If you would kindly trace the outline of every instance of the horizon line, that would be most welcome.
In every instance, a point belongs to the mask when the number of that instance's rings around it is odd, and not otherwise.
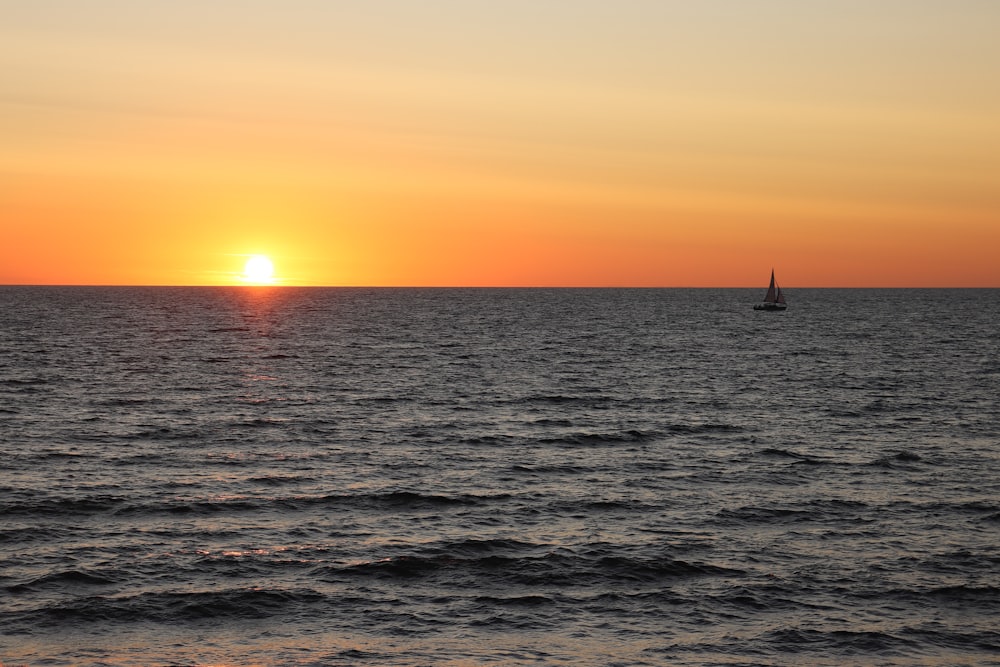
[[[0,288],[15,287],[108,288],[214,288],[259,290],[264,289],[447,289],[568,289],[717,289],[767,289],[758,285],[749,286],[743,285],[606,285],[491,285],[414,285],[398,284],[384,285],[342,284],[165,284],[119,283],[0,283]],[[1000,289],[1000,285],[868,285],[860,286],[838,285],[805,285],[789,287],[782,285],[782,291],[801,289]]]

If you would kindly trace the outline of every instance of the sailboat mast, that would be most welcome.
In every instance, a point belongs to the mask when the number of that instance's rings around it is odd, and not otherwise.
[[[772,303],[776,301],[776,291],[774,273],[773,267],[772,269],[769,287],[764,300],[767,303]]]

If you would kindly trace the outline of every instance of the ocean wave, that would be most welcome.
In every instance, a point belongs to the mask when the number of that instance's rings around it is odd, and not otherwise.
[[[1000,570],[1000,553],[990,552],[975,552],[967,550],[960,550],[905,557],[892,562],[888,564],[899,570],[915,569],[921,571],[960,575],[966,578],[976,574],[991,574]]]
[[[724,524],[782,524],[811,522],[822,523],[842,523],[861,524],[874,522],[875,518],[869,515],[872,508],[864,502],[839,499],[817,499],[790,507],[748,505],[735,508],[722,509],[716,513],[715,519]]]
[[[899,657],[912,655],[919,645],[911,639],[894,635],[886,632],[845,630],[823,630],[808,628],[794,627],[773,630],[765,634],[762,641],[770,645],[772,649],[782,653],[797,653],[806,652],[813,653],[830,652],[841,657],[878,655],[884,657]]]
[[[27,388],[37,387],[41,385],[54,384],[58,383],[58,380],[40,377],[34,377],[30,378],[0,378],[0,387]]]
[[[105,513],[112,513],[128,503],[128,496],[104,494],[73,497],[47,497],[27,499],[22,499],[0,504],[0,515],[15,516],[74,516]]]
[[[784,460],[795,466],[822,466],[839,464],[840,462],[828,456],[821,456],[814,454],[809,455],[800,453],[796,451],[774,447],[768,447],[755,453],[754,455],[768,459]]]
[[[387,492],[352,495],[332,495],[308,499],[304,502],[323,504],[346,504],[358,507],[368,507],[384,509],[420,509],[451,506],[475,506],[489,500],[490,496],[480,496],[473,494],[450,495],[428,494],[409,491],[387,491]]]
[[[252,483],[270,487],[296,485],[312,482],[314,478],[310,476],[297,474],[269,474],[251,477],[246,480]]]
[[[654,583],[701,576],[742,576],[744,571],[720,565],[676,559],[668,556],[642,558],[619,555],[592,548],[581,554],[563,549],[545,551],[543,546],[504,541],[496,544],[484,543],[470,553],[469,543],[439,546],[433,549],[344,565],[326,565],[320,568],[323,577],[338,580],[345,577],[411,578],[445,577],[453,581],[476,581],[486,576],[503,585],[526,586],[582,587],[631,582]]]
[[[796,583],[784,585],[778,584],[763,585],[759,583],[748,584],[741,581],[736,586],[726,589],[723,593],[704,596],[714,603],[743,612],[748,611],[764,613],[784,612],[809,613],[818,610],[831,610],[832,606],[823,602],[800,585]]]
[[[974,610],[980,613],[989,610],[996,614],[1000,614],[1000,586],[982,585],[949,585],[925,588],[893,588],[886,590],[872,591],[869,596],[914,604],[922,608],[930,608],[940,606],[952,606],[963,609]]]
[[[132,623],[141,622],[162,622],[173,623],[206,619],[265,619],[287,610],[297,611],[303,607],[323,602],[325,596],[310,589],[288,590],[275,590],[260,588],[235,588],[216,591],[174,592],[148,592],[132,595],[110,596],[87,596],[45,605],[16,615],[14,620],[22,625],[60,626],[70,623],[76,624],[118,622]]]
[[[156,399],[149,397],[111,397],[104,400],[98,401],[97,404],[104,407],[117,408],[121,407],[128,408],[134,408],[140,406],[156,405]]]
[[[32,593],[47,588],[52,588],[62,591],[68,588],[84,586],[105,586],[115,583],[114,579],[99,574],[81,570],[64,570],[47,574],[26,582],[7,586],[7,590],[14,594]]]
[[[978,658],[970,656],[970,661],[956,659],[954,664],[971,664],[994,665],[1000,664],[1000,631],[993,629],[987,629],[976,631],[946,630],[938,626],[931,625],[931,627],[913,627],[904,629],[901,633],[911,638],[922,646],[930,646],[967,655],[971,652],[987,653],[992,654],[992,660],[979,662]]]
[[[907,451],[900,451],[893,454],[876,459],[868,464],[872,466],[886,468],[912,468],[914,464],[924,462],[924,458],[915,453]]]
[[[458,507],[471,507],[509,499],[509,494],[477,495],[472,493],[448,495],[399,490],[393,491],[345,494],[303,495],[296,494],[282,495],[223,494],[209,496],[167,496],[141,501],[131,496],[108,494],[80,496],[14,499],[0,505],[0,515],[17,516],[74,517],[105,514],[122,517],[165,514],[186,514],[199,515],[232,514],[263,511],[294,511],[308,509],[337,507],[385,511],[417,511],[435,508]],[[305,479],[297,476],[265,476],[249,480],[267,488],[295,487]]]
[[[578,432],[549,437],[538,438],[534,441],[542,445],[598,446],[611,445],[622,443],[646,442],[658,436],[656,432],[645,431],[634,429],[604,432]]]
[[[602,394],[534,394],[520,397],[510,400],[510,403],[526,405],[578,405],[588,407],[597,407],[613,403],[620,400],[613,396]]]
[[[515,473],[522,474],[545,475],[577,475],[592,471],[594,468],[577,465],[571,463],[559,464],[533,464],[517,463],[510,466],[508,470]]]
[[[743,429],[735,424],[707,422],[709,423],[697,423],[693,424],[679,423],[671,424],[665,431],[672,434],[698,434],[702,433],[735,432],[740,431]]]
[[[907,513],[915,512],[923,516],[932,516],[939,515],[943,516],[968,515],[973,518],[986,519],[996,513],[1000,513],[1000,504],[991,502],[976,500],[957,500],[949,502],[937,501],[919,502],[895,500],[888,504],[888,508],[895,512]]]
[[[54,540],[60,540],[68,538],[76,531],[72,528],[64,526],[43,525],[45,526],[32,525],[14,528],[0,528],[0,543],[6,542],[11,545],[21,545],[44,544]],[[0,509],[0,517],[5,513]]]
[[[759,455],[766,457],[788,458],[796,460],[804,460],[809,459],[809,457],[794,451],[780,448],[769,447],[759,451]]]

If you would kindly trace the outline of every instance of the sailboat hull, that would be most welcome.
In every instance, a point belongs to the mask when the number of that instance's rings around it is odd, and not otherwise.
[[[787,309],[787,305],[778,303],[763,303],[752,306],[754,310],[771,311],[783,311]]]

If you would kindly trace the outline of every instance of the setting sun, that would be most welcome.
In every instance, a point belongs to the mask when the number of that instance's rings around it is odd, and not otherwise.
[[[244,271],[241,277],[243,281],[256,284],[271,284],[274,280],[274,266],[272,262],[268,257],[261,255],[252,255],[246,261],[244,267]]]

